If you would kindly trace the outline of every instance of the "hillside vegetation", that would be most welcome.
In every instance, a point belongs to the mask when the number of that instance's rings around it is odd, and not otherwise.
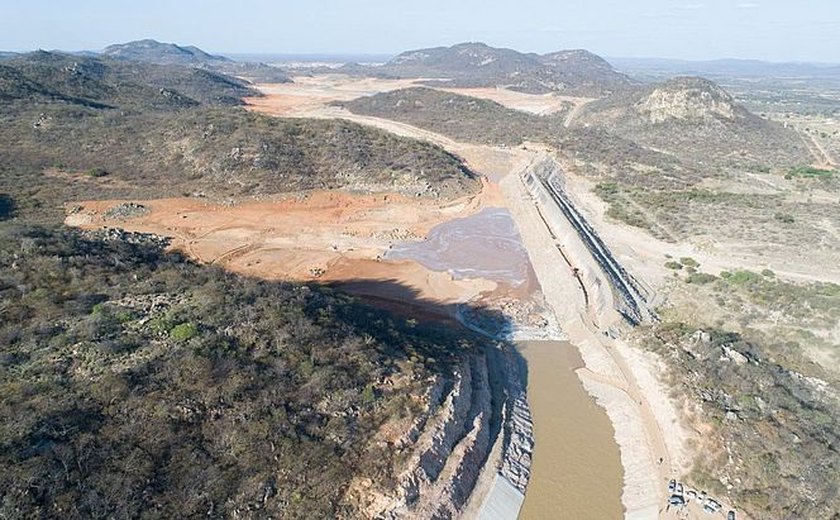
[[[840,483],[840,394],[836,390],[840,377],[840,347],[835,336],[840,328],[840,286],[828,283],[794,283],[780,280],[769,270],[759,273],[741,270],[711,274],[689,258],[671,262],[681,274],[670,284],[668,304],[662,310],[662,323],[636,332],[641,343],[660,354],[667,363],[667,371],[679,396],[686,399],[686,408],[694,427],[704,433],[700,442],[700,452],[690,476],[696,485],[728,496],[755,519],[804,518],[837,518]]]
[[[377,192],[388,191],[431,197],[456,197],[477,191],[480,182],[458,159],[435,146],[343,121],[285,120],[250,113],[227,105],[240,102],[239,97],[253,92],[237,80],[202,70],[143,64],[124,64],[91,58],[78,62],[72,57],[39,53],[25,58],[16,58],[0,68],[10,80],[0,83],[0,140],[0,192],[11,198],[19,214],[39,218],[56,218],[64,201],[83,198],[158,197],[200,193],[211,196],[266,195],[318,188],[337,188]]]
[[[538,116],[505,107],[493,101],[422,87],[412,87],[361,97],[351,101],[337,103],[354,113],[396,120],[439,133],[460,141],[494,145],[516,146],[528,140],[541,139],[550,134],[562,132],[563,114],[554,114],[550,116]]]
[[[315,287],[250,280],[191,263],[178,255],[163,253],[155,242],[138,235],[108,242],[70,232],[7,227],[0,229],[0,478],[0,517],[81,518],[220,517],[347,518],[359,516],[343,496],[352,478],[367,478],[383,489],[392,489],[395,458],[391,445],[373,442],[375,432],[387,422],[416,416],[419,404],[411,397],[424,394],[433,374],[447,376],[453,363],[474,350],[476,339],[466,333],[409,322],[367,307],[348,297]]]
[[[167,65],[158,65],[75,56],[42,51],[38,51],[5,60],[0,67],[0,102],[18,102],[18,106],[32,108],[37,104],[56,102],[99,108],[119,108],[124,110],[175,109],[203,104],[222,105],[242,105],[242,96],[259,95],[246,82],[221,74],[205,70]]]
[[[582,173],[592,176],[619,179],[629,185],[648,186],[686,186],[696,181],[698,175],[692,168],[681,163],[678,158],[639,145],[629,139],[614,135],[603,129],[579,127],[565,128],[563,112],[542,116],[508,108],[492,101],[421,87],[413,87],[367,96],[339,104],[354,113],[396,120],[438,133],[459,141],[492,145],[517,146],[529,141],[546,143],[578,163]]]
[[[631,80],[617,71],[604,59],[585,50],[568,50],[542,55],[521,53],[511,49],[495,48],[479,42],[467,42],[448,47],[440,47],[408,51],[400,54],[386,64],[376,67],[353,67],[348,70],[357,74],[384,75],[392,77],[434,78],[429,84],[465,87],[503,86],[514,90],[531,93],[561,92],[567,94],[590,96],[598,96],[621,90],[632,84]]]
[[[100,198],[263,196],[312,189],[342,189],[448,198],[477,192],[480,181],[455,157],[437,147],[343,121],[280,120],[242,110],[242,97],[256,95],[244,81],[199,68],[40,52],[8,58],[0,70],[0,518],[359,518],[364,503],[349,497],[353,483],[364,482],[384,493],[397,493],[395,475],[404,469],[406,455],[383,439],[435,411],[423,398],[433,384],[447,385],[455,367],[479,355],[480,340],[470,332],[396,317],[327,288],[247,279],[164,252],[165,238],[107,230],[86,234],[59,229],[67,202]]]
[[[210,54],[194,46],[182,46],[172,43],[164,43],[151,39],[145,39],[119,44],[111,45],[102,50],[101,56],[115,59],[141,62],[164,65],[178,65],[197,68],[238,77],[244,77],[251,81],[262,83],[284,83],[292,81],[282,69],[257,62],[240,62],[222,56]]]

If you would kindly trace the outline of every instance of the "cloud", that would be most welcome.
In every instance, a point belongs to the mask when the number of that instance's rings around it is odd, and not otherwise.
[[[760,4],[759,3],[751,2],[743,2],[738,4],[737,3],[737,7],[741,9],[752,9],[759,8]]]

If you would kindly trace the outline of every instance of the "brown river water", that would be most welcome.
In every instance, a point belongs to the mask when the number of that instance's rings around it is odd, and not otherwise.
[[[545,341],[519,342],[518,347],[528,366],[528,380],[527,389],[534,425],[535,444],[531,477],[519,519],[524,520],[607,520],[623,518],[624,511],[620,498],[622,491],[623,475],[618,447],[614,439],[614,430],[605,412],[584,389],[574,370],[585,366],[576,348],[567,342]]]
[[[610,520],[624,517],[621,501],[623,474],[613,428],[605,412],[584,389],[574,370],[585,366],[576,348],[567,342],[549,341],[523,341],[517,345],[528,366],[528,396],[534,424],[535,444],[531,477],[519,518],[526,520]],[[528,288],[534,279],[528,255],[510,213],[503,208],[487,208],[467,218],[455,219],[437,226],[431,230],[426,240],[395,243],[384,257],[392,260],[411,259],[434,271],[448,272],[456,279],[485,278],[512,288]]]

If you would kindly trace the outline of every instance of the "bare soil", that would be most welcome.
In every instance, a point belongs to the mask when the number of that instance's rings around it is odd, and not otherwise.
[[[402,299],[399,295],[370,293],[384,286],[376,281],[393,281],[416,290],[418,298],[452,304],[470,301],[481,295],[490,296],[501,284],[481,277],[454,279],[445,269],[436,271],[411,260],[384,261],[385,254],[394,244],[424,238],[434,226],[453,219],[473,214],[490,205],[499,205],[499,196],[496,187],[488,183],[478,196],[468,197],[445,205],[394,195],[360,195],[336,192],[319,192],[265,201],[250,200],[221,204],[193,198],[182,198],[136,201],[149,209],[147,214],[117,222],[107,218],[106,211],[127,201],[87,201],[67,204],[75,209],[66,219],[66,224],[87,229],[114,227],[172,237],[172,248],[183,252],[200,262],[220,265],[237,273],[269,279],[349,283],[358,293],[386,299]]]

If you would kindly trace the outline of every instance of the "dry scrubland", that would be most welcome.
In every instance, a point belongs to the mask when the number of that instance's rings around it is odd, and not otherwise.
[[[741,270],[709,274],[689,258],[668,260],[668,267],[678,272],[666,290],[669,302],[661,309],[662,324],[637,330],[633,335],[637,343],[658,353],[668,366],[666,371],[675,396],[683,403],[687,420],[698,433],[697,456],[689,477],[691,483],[730,498],[755,518],[830,518],[837,514],[838,434],[836,419],[840,413],[840,359],[838,346],[840,315],[840,286],[827,283],[799,284],[778,280],[770,270],[759,273]]]
[[[195,516],[263,518],[357,517],[358,504],[345,494],[353,479],[362,476],[386,490],[395,487],[394,476],[403,465],[399,449],[378,437],[396,424],[415,422],[428,404],[421,399],[436,379],[447,380],[454,366],[475,355],[483,341],[471,334],[396,317],[325,288],[244,278],[161,251],[159,243],[141,235],[80,234],[42,229],[4,229],[0,238],[0,291],[3,317],[0,334],[5,347],[0,355],[0,493],[0,516],[83,518],[161,516]]]
[[[834,147],[831,119],[808,119],[808,129],[792,126],[804,116],[789,114],[777,124],[744,111],[728,94],[705,82],[691,80],[631,91],[585,105],[567,127],[556,118],[514,111],[487,101],[471,100],[449,93],[410,89],[360,99],[343,105],[354,113],[391,118],[460,140],[514,146],[532,140],[553,146],[567,169],[587,179],[607,205],[607,219],[631,226],[676,246],[691,244],[713,258],[717,250],[730,259],[743,258],[747,265],[795,265],[821,279],[812,266],[825,265],[829,281],[835,279],[840,252],[840,194],[838,176],[830,161]],[[840,404],[837,391],[840,373],[840,286],[825,282],[796,282],[780,279],[770,270],[752,267],[755,273],[732,264],[730,272],[709,272],[690,258],[662,258],[660,272],[677,274],[660,289],[662,324],[641,328],[631,335],[636,345],[660,355],[674,397],[682,404],[686,421],[698,432],[694,467],[687,476],[689,484],[711,491],[756,518],[830,518],[835,515],[840,457],[836,449]],[[509,132],[499,130],[507,119]],[[628,236],[645,239],[635,231]]]
[[[482,348],[477,337],[374,310],[326,288],[242,278],[162,252],[158,239],[112,231],[94,236],[56,230],[67,200],[157,198],[175,193],[216,204],[315,189],[401,194],[443,204],[478,192],[481,184],[460,159],[438,147],[343,121],[280,120],[241,111],[241,98],[260,95],[243,82],[207,70],[36,53],[0,62],[0,267],[2,357],[0,516],[20,513],[62,517],[133,516],[151,507],[161,515],[352,517],[369,504],[348,489],[398,490],[395,477],[412,453],[376,440],[429,415],[422,398],[436,385],[455,386],[454,372]],[[840,196],[834,107],[813,94],[739,90],[738,96],[763,117],[749,113],[727,93],[705,80],[680,79],[653,86],[637,85],[585,52],[534,56],[469,44],[404,55],[385,69],[392,89],[406,76],[442,77],[446,71],[494,64],[479,75],[434,86],[509,86],[526,91],[602,98],[540,116],[487,100],[428,88],[403,89],[339,103],[354,114],[396,120],[461,142],[497,146],[495,153],[536,142],[553,153],[570,174],[583,179],[606,204],[607,245],[633,253],[633,245],[658,237],[657,247],[693,250],[737,264],[713,270],[686,256],[628,259],[657,274],[660,321],[627,333],[634,346],[657,353],[684,420],[695,430],[694,465],[684,477],[756,518],[836,518],[840,483],[838,370],[840,287],[826,282],[794,282],[757,264],[791,262],[810,271],[814,280],[837,279]],[[527,66],[528,76],[512,86],[509,67]],[[385,292],[418,299],[417,291],[391,285]],[[130,218],[143,209],[128,205],[111,219]],[[344,71],[367,74],[365,66]]]
[[[422,422],[439,403],[423,399],[435,384],[445,391],[459,365],[481,356],[484,340],[460,329],[427,325],[367,306],[327,287],[244,278],[163,251],[161,238],[110,230],[87,234],[60,229],[67,201],[183,195],[196,203],[228,203],[236,197],[267,197],[316,188],[405,193],[406,198],[445,201],[477,193],[481,183],[458,159],[435,146],[346,122],[281,120],[248,113],[238,107],[241,97],[259,95],[240,81],[205,70],[36,53],[0,63],[0,338],[0,515],[75,518],[160,516],[263,517],[357,517],[363,504],[346,492],[360,479],[385,492],[394,492],[409,454],[392,442],[394,435]],[[129,204],[107,212],[113,224],[148,212],[141,205]],[[411,289],[392,283],[388,290],[408,300],[419,297]]]

